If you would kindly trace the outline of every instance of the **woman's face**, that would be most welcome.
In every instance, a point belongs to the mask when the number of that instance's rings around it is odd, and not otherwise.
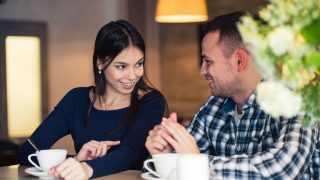
[[[125,49],[120,53],[115,58],[106,69],[104,73],[107,83],[107,92],[106,92],[108,96],[113,95],[127,95],[131,94],[135,86],[139,79],[143,76],[144,70],[143,64],[144,60],[144,55],[142,51],[138,48],[133,46],[129,46],[129,47]]]

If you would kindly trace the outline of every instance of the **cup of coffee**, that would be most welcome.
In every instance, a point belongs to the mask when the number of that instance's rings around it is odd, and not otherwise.
[[[177,174],[178,180],[195,180],[193,179],[202,180],[209,180],[209,163],[208,156],[205,154],[181,154],[178,159],[177,162]]]
[[[49,171],[50,168],[59,164],[63,162],[66,158],[67,154],[67,150],[61,149],[47,149],[49,150],[44,150],[36,151],[36,153],[30,154],[28,157],[28,161],[34,166],[41,171],[45,172]],[[32,159],[33,156],[36,156],[39,163],[39,165],[36,164]]]
[[[155,176],[165,179],[173,180],[177,179],[177,172],[176,172],[178,156],[180,155],[173,153],[166,153],[164,154],[156,154],[152,156],[152,159],[149,159],[144,162],[144,167],[147,171]],[[154,164],[156,171],[155,171],[150,167],[150,163],[154,163]]]

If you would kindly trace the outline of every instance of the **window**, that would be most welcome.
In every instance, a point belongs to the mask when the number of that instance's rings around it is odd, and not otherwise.
[[[27,22],[5,21],[0,21],[0,107],[0,138],[5,139],[23,139],[29,136],[41,122],[43,118],[47,113],[46,72],[46,24],[38,22]]]

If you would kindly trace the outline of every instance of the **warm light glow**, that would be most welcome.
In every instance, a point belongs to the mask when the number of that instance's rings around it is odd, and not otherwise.
[[[41,122],[41,79],[40,75],[41,71],[40,62],[40,40],[38,37],[24,36],[7,36],[5,40],[6,57],[7,97],[8,132],[10,138],[26,137],[30,135]]]
[[[206,0],[158,0],[155,19],[157,22],[176,23],[196,22],[207,21],[208,19],[206,4]]]

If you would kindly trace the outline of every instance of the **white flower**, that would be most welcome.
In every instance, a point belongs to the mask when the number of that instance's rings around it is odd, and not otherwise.
[[[293,49],[294,45],[294,34],[289,28],[283,27],[278,27],[269,33],[267,38],[269,46],[275,55],[280,56]]]
[[[308,114],[312,123],[314,119],[320,122],[320,96],[319,92],[320,84],[320,42],[319,35],[320,11],[320,0],[269,0],[268,5],[259,11],[259,16],[264,21],[256,20],[250,15],[242,17],[242,21],[238,26],[243,39],[254,60],[263,78],[278,81],[276,82],[264,82],[257,90],[257,98],[259,103],[265,112],[275,117],[282,116],[291,118],[299,112]]]
[[[263,109],[264,111],[274,117],[284,116],[285,117],[290,118],[297,115],[299,112],[301,108],[302,103],[302,99],[300,96],[296,95],[281,83],[274,81],[264,81],[257,86],[257,100],[259,104]]]

